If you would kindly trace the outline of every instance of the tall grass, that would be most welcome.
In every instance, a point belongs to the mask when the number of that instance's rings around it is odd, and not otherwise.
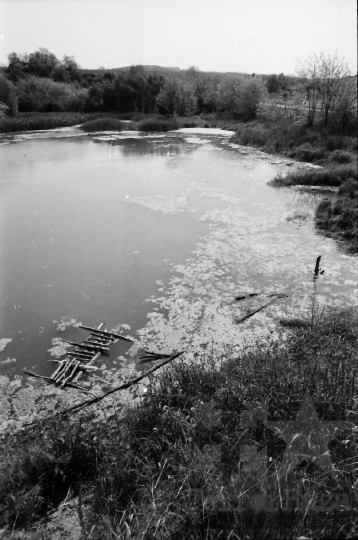
[[[266,152],[281,154],[300,161],[316,163],[323,163],[327,161],[331,152],[338,150],[342,150],[346,151],[346,162],[356,160],[355,156],[357,149],[357,140],[353,137],[332,134],[318,127],[311,127],[295,124],[288,120],[283,119],[272,122],[263,122],[258,120],[245,124],[238,124],[236,134],[232,137],[232,141],[242,145],[257,147]]]
[[[291,172],[284,176],[278,175],[268,184],[276,187],[280,187],[297,185],[314,186],[324,186],[337,187],[341,186],[344,182],[350,178],[357,180],[357,167],[353,165],[340,165],[320,169],[312,168]]]
[[[88,115],[81,113],[50,113],[38,114],[34,115],[21,115],[18,117],[8,117],[0,119],[0,133],[4,133],[24,131],[41,130],[48,130],[63,127],[73,126],[81,123],[88,119]]]
[[[88,132],[111,131],[120,131],[124,128],[124,124],[120,120],[112,118],[97,118],[99,119],[91,120],[84,122],[81,126],[81,130]]]
[[[179,126],[176,120],[172,120],[160,119],[153,118],[153,119],[144,120],[138,124],[138,131],[149,132],[165,132],[178,129]]]
[[[247,488],[241,482],[247,447],[255,453],[266,447],[268,454],[264,478],[274,477],[287,444],[265,427],[261,409],[259,421],[247,414],[248,405],[258,402],[263,403],[270,421],[294,421],[306,391],[310,390],[319,418],[324,421],[356,421],[358,412],[357,385],[357,311],[323,313],[313,321],[292,322],[290,338],[267,347],[249,350],[240,357],[228,350],[228,360],[215,358],[215,352],[207,354],[206,361],[198,365],[179,361],[151,380],[147,392],[138,405],[126,414],[116,411],[105,422],[92,424],[90,411],[66,421],[57,421],[6,442],[0,450],[0,526],[28,527],[64,499],[69,488],[75,497],[81,484],[87,509],[86,528],[89,539],[128,538],[147,540],[181,539],[274,538],[296,539],[300,535],[318,538],[345,538],[357,536],[355,510],[316,512],[307,505],[299,510],[279,508],[273,512],[266,509],[238,508]],[[346,430],[328,446],[337,473],[335,483],[327,473],[314,476],[305,468],[296,474],[296,484],[313,495],[326,491],[328,495],[345,490],[351,498],[350,488],[358,472],[356,461],[358,439],[355,430]]]
[[[358,254],[358,182],[351,178],[342,184],[338,191],[337,197],[333,201],[329,199],[325,198],[321,201],[317,207],[315,215],[315,221],[317,228],[326,234],[345,241],[350,251]]]

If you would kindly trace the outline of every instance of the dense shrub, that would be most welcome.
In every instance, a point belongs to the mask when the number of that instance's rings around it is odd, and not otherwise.
[[[174,120],[148,119],[150,120],[145,120],[140,123],[138,127],[139,131],[150,132],[164,132],[178,129],[178,123]]]
[[[99,119],[87,121],[81,125],[81,129],[87,132],[106,131],[120,131],[124,128],[124,124],[120,120],[113,118],[99,118]]]
[[[352,161],[352,157],[350,153],[345,151],[340,150],[336,150],[331,154],[330,159],[333,161],[341,164],[344,163],[348,163]]]
[[[295,158],[301,161],[313,163],[323,159],[326,155],[325,149],[321,148],[312,148],[309,142],[304,144],[298,147],[295,151]]]

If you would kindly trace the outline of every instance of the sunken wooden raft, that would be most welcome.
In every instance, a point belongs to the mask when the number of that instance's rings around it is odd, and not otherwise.
[[[114,328],[111,332],[102,329],[105,323],[101,323],[97,328],[87,327],[81,325],[78,327],[90,331],[90,336],[80,343],[69,341],[66,342],[74,346],[67,354],[68,357],[63,360],[52,360],[59,364],[57,368],[50,377],[43,376],[24,370],[26,374],[39,378],[44,379],[53,384],[58,385],[62,388],[67,386],[80,389],[87,392],[85,388],[77,383],[83,373],[91,373],[99,368],[93,365],[103,354],[109,352],[109,345],[116,342],[120,339],[130,342],[133,340],[124,337],[117,333]]]

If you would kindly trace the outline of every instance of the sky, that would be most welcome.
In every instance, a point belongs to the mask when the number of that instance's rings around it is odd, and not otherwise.
[[[294,74],[297,59],[303,60],[312,52],[333,55],[337,52],[339,58],[344,58],[353,72],[357,71],[357,0],[0,0],[0,65],[7,65],[7,55],[13,51],[19,54],[34,52],[40,48],[46,48],[60,59],[65,55],[73,56],[82,68],[113,68],[140,64],[187,68],[194,65],[202,71],[236,72],[264,74],[281,73]]]

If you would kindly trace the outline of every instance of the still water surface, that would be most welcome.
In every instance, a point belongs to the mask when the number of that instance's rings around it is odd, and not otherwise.
[[[175,132],[162,136],[121,135],[83,136],[72,130],[62,133],[18,136],[0,147],[1,170],[0,195],[0,337],[12,341],[0,341],[0,374],[17,375],[25,365],[47,375],[54,369],[47,361],[64,339],[82,339],[85,333],[74,326],[77,322],[93,326],[105,320],[107,329],[119,323],[130,325],[122,331],[138,340],[138,344],[169,349],[186,347],[194,352],[207,345],[213,338],[234,344],[238,334],[232,318],[253,305],[240,307],[231,300],[238,294],[284,292],[289,293],[289,299],[251,319],[248,328],[253,335],[261,328],[274,332],[277,317],[295,312],[308,299],[312,289],[312,273],[316,256],[321,253],[325,274],[319,289],[321,302],[339,306],[355,303],[357,260],[339,250],[333,240],[323,238],[315,233],[312,216],[320,196],[287,189],[277,190],[266,185],[279,172],[284,173],[297,165],[284,160],[229,144],[228,137],[206,134]],[[126,355],[128,345],[118,345],[115,355]]]

